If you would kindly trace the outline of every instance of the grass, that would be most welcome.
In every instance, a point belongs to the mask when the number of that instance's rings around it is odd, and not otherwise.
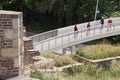
[[[39,70],[35,68],[31,70],[31,75],[29,75],[33,78],[37,78],[41,80],[44,80],[45,78],[44,74],[42,72],[38,71]]]
[[[51,53],[44,53],[41,55],[47,58],[52,58],[54,61],[54,65],[57,67],[59,67],[67,65],[76,63],[76,61],[71,58],[73,57],[66,55],[62,55],[62,56]]]
[[[68,74],[65,78],[64,76],[65,79],[63,80],[120,80],[120,62],[118,61],[119,62],[115,61],[112,61],[112,62],[109,69],[107,70],[105,70],[101,67],[96,66],[98,65],[88,64],[83,64],[82,66],[78,67],[79,71],[79,74],[77,69],[77,72],[76,70],[73,72],[77,74],[71,74],[73,75],[69,74],[70,73],[70,70],[69,68],[68,70],[69,73],[66,72],[64,73]]]
[[[74,66],[70,68],[66,69],[62,72],[61,73],[59,72],[60,73],[56,75],[58,76],[53,76],[49,75],[51,76],[42,75],[44,74],[39,71],[35,69],[36,70],[31,71],[31,77],[37,78],[41,80],[48,80],[46,79],[53,80],[120,80],[120,61],[117,61],[113,60],[109,66],[110,66],[109,69],[105,70],[106,69],[99,66],[98,68],[98,65],[92,64],[86,64],[82,63],[84,64],[80,66]],[[66,60],[66,62],[72,62],[70,61],[65,59],[66,57],[70,57],[68,56],[61,56],[53,54],[47,53],[49,54],[45,53],[47,54],[42,54],[42,56],[44,56],[48,58],[53,58],[55,61],[55,59],[60,61],[58,62],[62,62],[62,59],[63,61]],[[63,57],[65,58],[61,59],[59,58]],[[99,47],[101,47],[100,45]]]
[[[41,80],[49,80],[47,79],[52,80],[120,80],[120,61],[115,61],[116,60],[112,61],[112,62],[109,69],[107,70],[106,70],[101,67],[96,66],[98,65],[90,64],[84,64],[81,66],[77,66],[79,67],[74,66],[71,68],[66,69],[65,71],[56,76],[52,75],[48,75],[48,76],[41,72],[36,69],[32,69],[31,73],[31,77],[40,79]],[[71,71],[73,74],[70,74]]]
[[[93,45],[81,48],[77,50],[76,54],[77,54],[86,58],[94,60],[97,59],[101,59],[105,58],[110,57],[120,56],[120,46],[116,46],[108,45],[98,44],[100,45]]]
[[[52,75],[50,76],[45,75],[44,73],[39,71],[39,70],[35,68],[33,69],[32,69],[30,74],[32,78],[37,78],[41,80],[49,80],[47,79],[52,80],[62,80],[62,78],[57,76]]]

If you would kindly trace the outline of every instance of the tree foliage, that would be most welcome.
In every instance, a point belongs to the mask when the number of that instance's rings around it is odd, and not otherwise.
[[[54,20],[56,26],[57,26],[56,28],[65,26],[73,24],[86,22],[89,21],[93,21],[94,19],[94,18],[96,7],[97,0],[0,0],[0,5],[3,9],[7,9],[12,10],[22,11],[24,12],[24,16],[26,16],[28,18],[32,16],[28,14],[32,14],[33,17],[34,15],[34,13],[40,14],[49,15],[55,18],[55,22]],[[99,2],[98,9],[100,13],[97,14],[97,19],[100,19],[102,16],[109,17],[113,16],[116,11],[119,11],[120,11],[120,0],[99,0]],[[116,14],[114,15],[119,16],[120,15]],[[118,13],[120,12],[117,12]],[[37,24],[37,21],[36,22]]]

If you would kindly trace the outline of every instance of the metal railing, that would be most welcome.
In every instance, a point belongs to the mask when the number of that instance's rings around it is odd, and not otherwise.
[[[42,33],[38,34],[28,37],[30,38],[34,41],[32,42],[38,42],[48,39],[52,37],[54,37],[58,35],[58,33],[57,29],[49,31]]]
[[[73,32],[69,32],[64,34],[49,38],[39,42],[40,41],[33,41],[33,45],[35,49],[40,51],[43,52],[48,51],[52,51],[62,48],[68,47],[73,45],[78,44],[92,40],[97,39],[104,37],[115,35],[116,35],[120,34],[120,27],[119,29],[120,25],[120,18],[113,18],[113,22],[112,26],[110,26],[107,24],[104,25],[102,29],[101,26],[102,25],[91,26],[90,31],[90,33],[87,28],[84,28],[78,31],[78,33],[76,34],[72,31]]]
[[[61,28],[56,29],[42,33],[28,37],[30,38],[34,41],[32,42],[38,42],[51,38],[56,36],[65,34],[73,31],[73,29],[74,25],[70,25],[72,26],[69,26]],[[94,28],[96,26],[100,26],[100,21],[98,20],[96,21],[91,21],[91,24]],[[83,23],[81,24],[77,24],[79,30],[85,29],[86,28],[86,24],[88,23]],[[120,17],[116,18],[112,18],[113,22],[120,21]],[[107,20],[109,19],[105,19],[105,24],[107,24]]]

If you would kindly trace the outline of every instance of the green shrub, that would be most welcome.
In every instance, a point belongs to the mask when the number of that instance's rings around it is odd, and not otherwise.
[[[120,47],[118,46],[106,45],[102,45],[98,44],[100,45],[95,45],[89,46],[82,48],[78,49],[76,53],[77,54],[81,56],[85,57],[89,59],[94,59],[92,60],[96,59],[100,59],[110,57],[120,56]]]
[[[52,80],[64,80],[62,78],[57,76],[51,76],[53,75],[49,76],[46,76],[45,80],[49,80],[47,79]]]
[[[61,62],[57,60],[56,59],[54,66],[59,67],[63,65],[62,62]]]
[[[95,76],[101,73],[102,73],[103,69],[102,67],[98,67],[97,65],[91,64],[86,64],[88,65],[84,64],[80,66],[81,72],[82,73],[83,73],[90,76]]]
[[[52,80],[62,80],[62,78],[57,76],[53,76],[51,75],[45,76],[42,72],[38,71],[39,70],[35,68],[31,70],[31,77],[33,78],[37,78],[41,80],[49,80],[47,79]]]
[[[74,66],[70,67],[64,70],[64,72],[70,75],[74,75],[80,73],[80,66]]]
[[[49,54],[43,54],[42,56],[49,58],[52,58],[54,60],[54,64],[56,67],[60,67],[65,65],[74,64],[75,62],[72,58],[72,57],[65,55],[61,56],[51,53],[47,53]]]
[[[120,62],[116,61],[112,61],[112,64],[111,64],[109,69],[107,70],[105,70],[101,67],[96,66],[98,65],[88,64],[84,64],[78,67],[77,65],[76,67],[74,66],[73,68],[69,68],[64,71],[69,75],[63,80],[120,80]]]
[[[44,80],[45,78],[44,74],[41,72],[37,70],[39,69],[34,68],[36,69],[32,69],[30,74],[31,74],[32,79],[33,78],[37,78],[41,80]]]
[[[110,68],[110,72],[113,77],[119,77],[120,75],[120,62],[118,62],[114,60],[113,60],[111,65]]]
[[[65,69],[64,72],[70,75],[73,75],[81,73],[89,76],[96,76],[102,73],[103,69],[102,67],[98,67],[97,65],[89,64],[85,65],[87,64],[84,64],[80,66],[75,66]]]
[[[77,50],[76,53],[77,54],[81,56],[84,56],[84,53],[82,48],[81,48]]]

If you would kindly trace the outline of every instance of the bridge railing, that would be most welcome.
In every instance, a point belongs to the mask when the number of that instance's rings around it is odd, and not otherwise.
[[[58,31],[58,35],[62,35],[63,34],[68,33],[68,30],[70,32],[74,31],[73,30],[74,25],[66,27],[62,28],[59,28]],[[86,23],[78,24],[77,25],[78,29],[81,30],[86,28],[87,24],[87,21]],[[92,21],[90,22],[92,26],[97,27],[95,26],[100,26],[101,24],[100,25],[100,20],[95,20],[97,21]],[[112,22],[120,21],[120,17],[116,17],[118,18],[110,18],[114,21]],[[105,19],[104,22],[106,26],[108,19]]]
[[[53,37],[65,34],[71,32],[73,32],[73,29],[74,25],[70,25],[72,26],[69,26],[61,28],[56,29],[42,33],[28,37],[30,38],[34,41],[32,42],[39,42]],[[87,21],[86,23],[78,24],[77,25],[79,30],[85,29],[87,24]],[[93,27],[100,26],[100,21],[98,20],[96,21],[91,21],[91,24]],[[112,22],[120,21],[120,20],[119,16],[118,18],[110,18],[114,21]],[[107,24],[107,20],[109,19],[105,19],[105,26]]]
[[[84,39],[88,37],[89,36],[90,37],[91,36],[100,35],[104,33],[102,32],[107,33],[108,33],[108,31],[114,31],[115,31],[116,27],[116,26],[120,26],[120,19],[119,19],[115,21],[112,25],[110,29],[110,30],[109,29],[109,25],[107,24],[104,25],[102,30],[101,25],[96,26],[98,27],[94,26],[91,26],[90,30],[90,34],[93,34],[91,35],[86,35],[86,34],[88,31],[88,29],[86,28],[83,29],[78,31],[77,37],[75,37],[74,32],[70,32],[62,35],[59,35],[55,37],[50,38],[40,42],[34,42],[34,44],[33,45],[36,50],[42,51],[46,51],[53,48],[67,44],[75,41],[78,40]]]
[[[48,39],[52,37],[54,37],[58,35],[58,30],[56,29],[49,31],[35,35],[28,37],[30,38],[34,41],[32,42],[38,42]]]

